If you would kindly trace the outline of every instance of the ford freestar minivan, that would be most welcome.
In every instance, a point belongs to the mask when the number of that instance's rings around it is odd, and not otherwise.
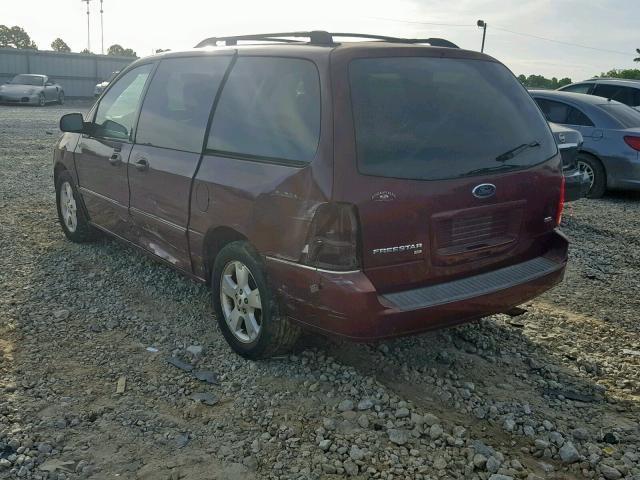
[[[72,241],[85,243],[102,231],[137,246],[198,281],[210,283],[217,322],[232,348],[244,357],[261,358],[288,351],[302,328],[368,342],[453,325],[509,310],[547,290],[562,280],[567,258],[567,239],[557,230],[563,207],[563,180],[561,159],[550,129],[534,101],[506,67],[488,55],[459,49],[442,39],[410,40],[366,35],[296,32],[207,39],[192,51],[167,53],[140,59],[121,72],[86,115],[70,114],[61,118],[60,127],[64,132],[54,152],[54,171],[58,212],[63,232]],[[337,42],[345,37],[367,37],[369,41]],[[249,39],[254,45],[236,45]]]

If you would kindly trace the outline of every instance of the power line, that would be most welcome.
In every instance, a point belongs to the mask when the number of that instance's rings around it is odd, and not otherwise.
[[[427,25],[436,26],[461,27],[476,27],[476,25],[462,24],[437,23],[431,22],[414,21],[398,19],[393,19],[389,18],[368,16],[363,18],[389,21],[402,23],[415,24]]]
[[[629,57],[632,53],[606,49],[568,42],[549,38],[527,33],[515,31],[492,24],[491,29],[502,31],[513,34],[568,46],[581,48],[608,53],[623,55]],[[396,19],[381,17],[364,17],[366,18],[411,24],[456,27],[465,27],[476,28],[476,25],[464,24],[456,24],[440,23],[416,21],[401,19]]]
[[[564,45],[582,48],[601,52],[617,54],[629,57],[632,53],[613,50],[605,49],[579,44],[558,40],[548,38],[536,35],[520,32],[514,31],[501,27],[499,27],[494,24],[490,28],[502,31],[517,35],[533,38],[546,41]]]

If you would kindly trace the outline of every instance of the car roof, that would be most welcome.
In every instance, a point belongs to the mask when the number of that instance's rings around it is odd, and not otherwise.
[[[481,59],[496,62],[491,56],[475,51],[456,48],[409,43],[377,41],[352,41],[323,45],[308,43],[270,43],[214,46],[208,46],[179,51],[171,51],[155,54],[140,60],[146,60],[152,58],[172,58],[190,56],[225,53],[254,54],[258,55],[285,56],[308,58],[328,57],[333,54],[338,53],[351,54],[355,55],[359,52],[369,54],[381,51],[389,52],[393,49],[406,55],[412,51],[416,53],[427,53],[434,56]]]
[[[598,106],[596,105],[608,105],[615,104],[624,105],[620,102],[593,95],[578,93],[553,90],[528,90],[532,96],[538,96],[553,99],[571,101],[583,104]]]
[[[617,85],[622,85],[636,88],[640,88],[640,79],[633,79],[611,78],[595,77],[587,80],[572,83],[560,88],[565,88],[574,85],[589,83],[595,83]]]

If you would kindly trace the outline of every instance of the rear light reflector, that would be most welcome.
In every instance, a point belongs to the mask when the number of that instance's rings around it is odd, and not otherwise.
[[[324,203],[318,207],[312,221],[307,242],[302,253],[301,262],[307,265],[325,269],[344,271],[358,269],[360,265],[358,242],[358,223],[356,207],[352,204],[342,203]]]
[[[563,210],[564,210],[565,192],[565,180],[564,176],[562,176],[559,199],[556,215],[556,226],[559,226],[561,222]]]
[[[637,151],[640,151],[640,137],[630,136],[625,136],[624,139],[625,143],[626,143],[632,148]]]

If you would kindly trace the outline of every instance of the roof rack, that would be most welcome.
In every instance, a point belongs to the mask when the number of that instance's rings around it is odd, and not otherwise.
[[[458,48],[457,45],[445,39],[439,38],[412,39],[359,33],[332,33],[324,31],[299,31],[297,32],[291,32],[260,34],[243,35],[235,36],[213,37],[208,38],[198,43],[195,48],[199,48],[207,46],[216,46],[218,42],[224,42],[226,46],[230,46],[237,45],[237,41],[252,41],[250,40],[277,42],[298,44],[329,45],[335,45],[334,41],[334,37],[352,38],[361,38],[394,43],[423,44],[428,44],[432,46],[454,48]],[[297,38],[309,38],[308,42],[301,40],[297,40]]]

